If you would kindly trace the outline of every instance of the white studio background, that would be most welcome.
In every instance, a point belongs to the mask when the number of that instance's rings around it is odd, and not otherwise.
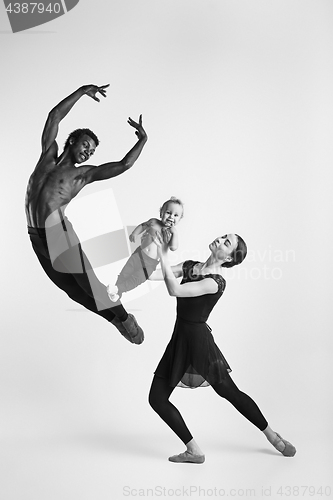
[[[191,498],[200,498],[198,488],[236,490],[254,489],[253,499],[276,494],[277,487],[328,486],[332,464],[330,449],[332,407],[331,328],[332,222],[331,185],[333,117],[333,4],[328,0],[139,0],[114,0],[105,3],[82,0],[72,11],[51,23],[12,35],[3,5],[0,6],[2,183],[2,256],[0,380],[1,499],[118,499],[159,486],[176,495],[176,488],[193,486]],[[108,97],[99,104],[84,96],[60,125],[59,146],[75,127],[90,127],[102,141],[93,160],[97,163],[121,159],[136,141],[133,129],[125,123],[129,115],[136,120],[141,112],[149,140],[133,169],[99,187],[89,185],[80,196],[111,188],[124,224],[135,225],[158,214],[160,204],[174,194],[185,202],[185,217],[179,224],[180,244],[177,259],[205,259],[212,239],[229,231],[242,235],[249,247],[249,258],[236,271],[227,273],[227,290],[209,319],[215,339],[232,367],[234,382],[256,400],[273,428],[296,445],[298,452],[294,459],[279,457],[255,428],[209,388],[192,391],[177,389],[172,397],[208,458],[203,467],[176,466],[165,459],[183,450],[182,443],[148,406],[147,397],[154,370],[171,335],[175,317],[175,299],[168,296],[163,285],[125,304],[145,330],[146,340],[142,346],[130,346],[109,323],[84,310],[54,286],[41,269],[26,234],[24,199],[26,184],[40,154],[40,136],[48,111],[76,88],[86,83],[109,84]],[[100,216],[112,224],[112,212]],[[311,498],[309,489],[302,498]]]

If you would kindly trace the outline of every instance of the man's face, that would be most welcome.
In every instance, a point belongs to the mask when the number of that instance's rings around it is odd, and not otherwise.
[[[85,162],[94,154],[96,147],[95,141],[87,134],[84,134],[78,138],[71,146],[71,150],[73,159],[75,163],[81,164]]]

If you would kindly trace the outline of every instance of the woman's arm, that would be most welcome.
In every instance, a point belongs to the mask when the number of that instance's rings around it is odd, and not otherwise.
[[[162,269],[157,269],[149,276],[149,280],[154,281],[163,281],[164,279],[164,275]],[[183,271],[182,269],[183,263],[180,263],[174,266],[171,266],[171,269],[175,278],[178,278],[183,276]]]
[[[156,234],[154,240],[157,246],[161,264],[161,268],[164,279],[169,295],[179,297],[194,297],[209,294],[215,294],[218,290],[218,286],[216,282],[213,278],[204,278],[203,280],[196,282],[192,282],[181,284],[176,280],[174,273],[169,263],[167,253],[168,249],[168,245],[164,243],[160,235]]]
[[[209,294],[215,294],[218,290],[218,286],[216,282],[213,278],[204,278],[203,280],[196,282],[192,282],[181,284],[177,281],[168,260],[166,252],[161,252],[161,266],[164,279],[169,295],[179,297],[194,297]]]

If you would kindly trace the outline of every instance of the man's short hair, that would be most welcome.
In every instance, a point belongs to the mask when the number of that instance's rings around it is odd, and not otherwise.
[[[96,147],[99,145],[99,140],[95,134],[90,129],[86,128],[79,128],[70,133],[64,145],[64,151],[70,144],[70,140],[74,138],[74,142],[75,142],[83,135],[87,134],[90,138],[94,140]]]

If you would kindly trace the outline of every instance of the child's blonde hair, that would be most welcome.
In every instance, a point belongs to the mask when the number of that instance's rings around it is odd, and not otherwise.
[[[182,214],[180,218],[180,219],[183,218],[184,214],[184,206],[183,202],[179,199],[173,196],[171,196],[171,198],[163,203],[163,204],[160,208],[160,217],[162,217],[162,213],[164,212],[166,206],[170,203],[174,203],[179,204],[182,208]]]

